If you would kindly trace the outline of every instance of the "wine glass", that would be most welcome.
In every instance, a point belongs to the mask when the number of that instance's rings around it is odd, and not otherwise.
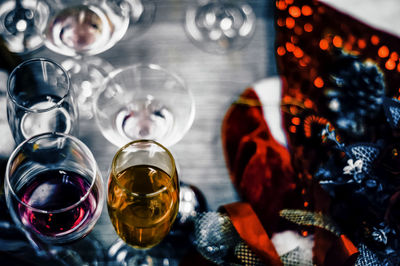
[[[78,130],[78,114],[68,74],[60,65],[51,60],[43,58],[35,58],[23,62],[16,67],[9,76],[7,86],[7,112],[8,122],[15,141],[18,144],[31,137],[38,134],[48,132],[60,132],[70,134],[75,134]]]
[[[15,53],[24,54],[35,50],[41,47],[43,44],[42,32],[46,26],[46,22],[49,16],[49,8],[46,2],[38,0],[5,0],[0,2],[0,35],[2,35],[9,50]]]
[[[42,252],[50,257],[55,257],[65,262],[78,262],[87,255],[81,257],[77,255],[81,250],[73,250],[73,246],[56,247],[56,245],[71,243],[83,238],[92,230],[102,211],[104,199],[104,191],[102,178],[94,157],[85,144],[75,137],[61,133],[44,133],[33,137],[24,141],[14,150],[9,159],[6,168],[4,187],[7,206],[15,223],[22,228],[38,253]],[[86,246],[92,254],[97,254],[93,249],[96,245],[87,242]]]
[[[158,262],[156,257],[151,258],[147,250],[158,245],[169,232],[178,212],[179,206],[179,184],[175,162],[171,153],[159,143],[151,140],[137,140],[127,144],[120,149],[113,158],[108,182],[107,205],[110,219],[117,233],[123,241],[118,241],[109,248],[109,256],[115,263],[139,265],[145,265]],[[158,260],[165,261],[165,257]]]
[[[255,28],[256,17],[253,10],[249,4],[244,1],[238,0],[196,0],[196,3],[190,4],[186,11],[185,18],[185,29],[189,37],[195,45],[204,50],[211,53],[223,54],[233,50],[240,49],[247,45],[253,35]]]
[[[69,1],[54,1],[50,6],[50,18],[44,33],[46,47],[55,52],[71,58],[61,63],[71,75],[71,80],[76,90],[78,104],[82,118],[92,118],[91,102],[93,93],[102,83],[104,78],[111,70],[112,66],[100,58],[92,57],[109,49],[115,45],[125,34],[128,28],[130,19],[130,6],[127,0],[114,1],[108,0],[73,0]]]
[[[181,78],[158,65],[152,64],[138,64],[129,67],[118,69],[110,74],[103,86],[94,97],[94,115],[97,123],[103,135],[112,143],[119,147],[133,140],[142,139],[152,139],[157,141],[168,147],[174,144],[182,138],[189,129],[194,119],[194,101],[190,90],[186,87]]]

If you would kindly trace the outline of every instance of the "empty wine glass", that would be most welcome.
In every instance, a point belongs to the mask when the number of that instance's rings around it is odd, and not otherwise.
[[[60,133],[44,133],[23,141],[12,153],[7,163],[4,186],[7,205],[14,222],[23,229],[38,253],[42,252],[50,257],[54,256],[65,261],[70,253],[68,261],[82,261],[78,255],[81,250],[69,250],[70,246],[65,246],[58,249],[52,246],[71,243],[84,237],[92,230],[102,211],[104,200],[104,189],[101,174],[93,155],[84,143],[72,136]],[[87,243],[88,252],[96,253],[92,250],[95,245]]]
[[[23,62],[14,69],[8,78],[7,91],[7,112],[8,122],[15,141],[18,144],[24,140],[38,134],[48,132],[60,132],[70,134],[75,134],[78,130],[78,113],[76,108],[68,74],[60,65],[48,59],[40,58],[35,58]]]
[[[208,52],[221,54],[226,53],[232,50],[243,48],[249,41],[252,37],[255,30],[256,17],[251,6],[244,1],[238,0],[196,0],[196,3],[190,4],[186,11],[185,20],[185,29],[189,37],[195,45]]]
[[[73,0],[69,1],[54,1],[50,6],[50,17],[44,34],[46,47],[55,52],[72,58],[61,63],[71,75],[71,80],[76,90],[78,105],[80,109],[81,117],[88,118],[92,117],[91,101],[93,93],[103,81],[104,77],[110,72],[111,65],[100,58],[95,58],[91,57],[107,50],[114,46],[125,34],[128,28],[130,19],[130,6],[127,0],[112,1],[110,0]]]
[[[157,65],[151,64],[147,65],[141,64],[137,64],[129,67],[118,69],[110,74],[103,86],[94,97],[94,113],[96,121],[103,135],[112,143],[119,147],[133,140],[142,139],[152,139],[157,141],[168,147],[174,144],[182,138],[189,129],[194,119],[194,101],[191,93],[185,85],[180,77]]]
[[[9,50],[13,52],[22,54],[30,52],[37,49],[43,45],[43,41],[42,34],[46,26],[46,23],[49,16],[49,8],[46,2],[38,0],[6,0],[0,2],[0,33],[3,37]]]
[[[164,147],[156,142],[148,140],[139,140],[130,143],[121,148],[114,157],[112,162],[108,184],[107,202],[108,212],[112,223],[117,233],[123,241],[118,241],[110,247],[108,254],[112,261],[124,265],[145,265],[155,263],[159,260],[164,263],[169,258],[152,258],[145,251],[159,244],[169,232],[178,212],[179,206],[179,184],[175,162],[171,153]]]

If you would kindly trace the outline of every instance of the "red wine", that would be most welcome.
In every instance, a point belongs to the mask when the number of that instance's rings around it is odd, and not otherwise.
[[[95,212],[97,205],[97,191],[92,189],[87,197],[81,203],[77,204],[85,195],[90,187],[90,184],[85,177],[75,172],[63,170],[47,170],[37,174],[35,177],[31,178],[32,181],[24,185],[18,194],[23,203],[24,203],[34,208],[29,208],[22,204],[19,205],[19,213],[23,223],[34,230],[38,233],[43,235],[53,237],[68,234],[80,228],[89,222]],[[39,212],[38,209],[46,211],[47,212]]]

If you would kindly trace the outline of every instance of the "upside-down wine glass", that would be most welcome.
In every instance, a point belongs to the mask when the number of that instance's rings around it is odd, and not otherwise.
[[[138,140],[127,144],[120,149],[113,158],[108,183],[107,203],[108,211],[111,221],[117,233],[121,239],[110,247],[108,254],[113,263],[124,265],[148,265],[164,263],[168,258],[151,257],[147,251],[161,242],[169,232],[178,212],[179,206],[179,184],[175,161],[171,153],[159,143],[149,140]]]
[[[120,147],[133,140],[144,139],[150,139],[155,140],[165,146],[169,147],[176,143],[184,136],[191,126],[194,119],[195,106],[193,97],[190,91],[180,77],[158,65],[152,64],[138,64],[124,68],[118,69],[111,73],[102,87],[94,97],[94,113],[96,121],[103,135],[112,143],[118,147]]]
[[[104,191],[102,178],[96,162],[94,156],[85,144],[75,137],[60,133],[44,133],[23,141],[12,153],[7,163],[4,186],[7,205],[13,220],[23,230],[38,254],[58,259],[67,264],[75,265],[87,263],[96,264],[102,253],[95,241],[86,239],[85,244],[78,240],[82,239],[92,230],[102,211],[104,200]],[[76,243],[72,245],[64,245],[72,242]]]
[[[67,56],[71,58],[61,63],[69,73],[77,95],[77,100],[80,111],[81,117],[86,118],[92,118],[92,96],[94,92],[102,83],[106,75],[112,70],[112,66],[104,60],[94,56],[107,50],[114,46],[125,34],[128,28],[130,19],[130,5],[127,0],[112,1],[112,0],[73,0],[69,1],[54,1],[50,6],[50,18],[44,33],[46,47],[55,52]]]
[[[4,39],[8,49],[14,53],[23,54],[33,51],[41,47],[43,44],[42,32],[44,31],[49,14],[49,8],[46,2],[39,0],[5,0],[0,2],[0,34]]]
[[[256,17],[252,8],[248,3],[242,0],[194,0],[195,2],[189,5],[186,11],[185,18],[185,29],[189,37],[195,45],[204,50],[211,53],[224,54],[230,51],[243,48],[249,42],[253,35],[255,28]]]
[[[73,135],[77,133],[78,129],[78,111],[76,107],[68,73],[59,65],[51,60],[43,58],[34,58],[23,62],[16,67],[11,73],[8,79],[7,88],[7,112],[8,122],[16,144],[18,144],[25,140],[37,134],[49,132],[59,132]]]

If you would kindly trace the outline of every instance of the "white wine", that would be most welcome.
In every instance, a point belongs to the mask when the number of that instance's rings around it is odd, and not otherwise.
[[[146,165],[136,165],[128,168],[114,176],[110,176],[108,187],[108,196],[107,203],[109,215],[112,223],[118,235],[128,244],[136,248],[147,249],[157,245],[168,233],[178,213],[179,192],[176,177],[172,177],[162,170],[154,166]]]

